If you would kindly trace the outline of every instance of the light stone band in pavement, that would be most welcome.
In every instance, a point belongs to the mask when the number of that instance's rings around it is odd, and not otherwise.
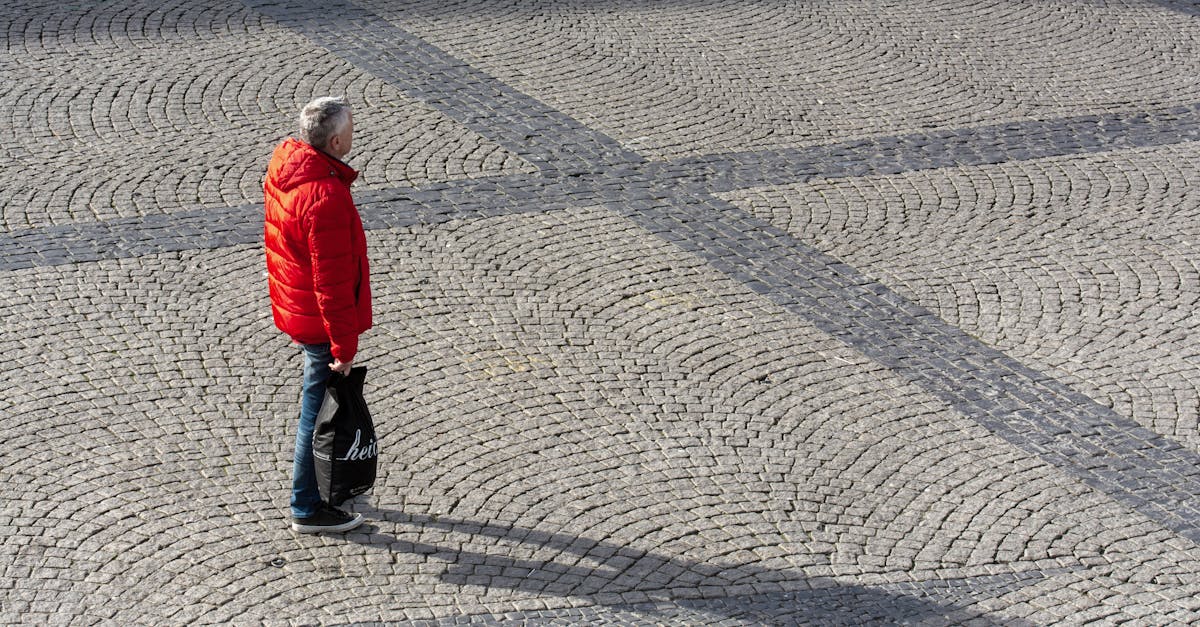
[[[0,404],[4,425],[0,622],[95,624],[1188,624],[1200,619],[1197,432],[1200,197],[1187,185],[1198,164],[1200,24],[1192,2],[878,3],[384,2],[334,3],[333,20],[314,6],[243,3],[20,3],[2,10],[8,39],[0,63],[18,87],[1,97],[23,133],[2,144],[24,176],[1,185],[4,351],[16,366]],[[350,94],[362,136],[352,162],[365,172],[356,192],[369,228],[378,325],[363,341],[385,470],[371,496],[355,504],[372,522],[348,537],[297,537],[286,529],[286,492],[300,359],[271,325],[262,276],[257,186],[271,144],[287,132],[293,110],[316,92]]]

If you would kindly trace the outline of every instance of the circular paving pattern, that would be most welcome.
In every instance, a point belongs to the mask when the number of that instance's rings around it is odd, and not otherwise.
[[[10,24],[9,50],[0,53],[0,65],[14,80],[14,88],[1,96],[11,129],[27,129],[4,143],[4,149],[26,175],[0,184],[3,226],[13,229],[261,202],[263,170],[274,144],[291,132],[298,108],[315,94],[351,94],[361,131],[356,135],[354,159],[365,187],[383,187],[517,172],[528,169],[520,159],[405,96],[388,84],[364,73],[234,2],[201,9],[189,2],[136,4],[121,2],[62,10],[61,3],[13,8],[22,18]]]
[[[799,3],[710,1],[652,6],[637,2],[580,2],[494,3],[469,0],[396,4],[375,0],[360,3],[531,96],[548,103],[654,160],[694,154],[758,150],[949,126],[962,126],[1200,101],[1200,86],[1192,78],[1199,70],[1200,28],[1190,16],[1138,1],[1105,4],[1059,1],[1038,3],[925,1],[882,6],[874,2]]]
[[[1183,146],[1080,158],[1058,158],[980,168],[939,170],[891,176],[816,181],[807,184],[735,193],[728,197],[813,245],[865,271],[964,330],[1042,370],[1054,372],[1098,401],[1199,450],[1200,346],[1193,340],[1200,325],[1196,312],[1200,293],[1200,266],[1195,255],[1200,242],[1200,197],[1179,182],[1200,164],[1194,143]]]
[[[18,284],[62,286],[5,311],[7,320],[23,320],[5,351],[22,364],[18,393],[6,395],[13,413],[36,418],[39,430],[5,434],[12,456],[2,472],[5,484],[26,486],[4,506],[17,533],[5,543],[23,616],[96,616],[119,622],[270,620],[282,613],[314,620],[398,618],[415,609],[403,599],[420,598],[430,616],[569,607],[590,598],[634,607],[667,599],[747,597],[729,616],[772,606],[776,598],[835,586],[866,608],[849,614],[839,597],[809,601],[850,623],[905,603],[891,585],[897,572],[917,580],[983,576],[999,564],[1040,575],[998,586],[991,598],[1041,585],[1050,568],[1056,585],[1095,586],[1097,573],[1141,578],[1143,585],[1166,591],[1184,584],[1174,573],[1195,572],[1195,555],[1183,561],[1171,535],[1131,521],[1121,507],[988,433],[839,344],[602,209],[581,210],[372,233],[379,320],[365,343],[371,401],[384,445],[384,473],[371,498],[358,506],[373,522],[350,539],[293,537],[282,518],[299,357],[272,329],[261,292],[260,251],[247,247],[22,273]],[[911,610],[979,617],[984,609],[969,599]],[[1010,618],[1059,616],[1068,609],[1015,607],[1004,610]],[[834,584],[875,575],[883,588]],[[339,588],[349,576],[358,584],[351,600]]]
[[[14,135],[0,144],[20,173],[0,185],[0,348],[12,365],[0,402],[0,624],[970,624],[1191,624],[1200,614],[1200,442],[1197,438],[1197,202],[1187,183],[1197,165],[1196,10],[1185,2],[878,3],[386,2],[20,3],[1,9],[0,68],[14,85],[0,99]],[[381,478],[354,506],[369,522],[346,536],[299,536],[288,529],[287,500],[301,358],[271,324],[260,239],[259,182],[272,145],[288,132],[295,107],[318,93],[347,93],[356,108],[356,190],[369,231],[376,327],[362,339],[368,398],[382,439]]]

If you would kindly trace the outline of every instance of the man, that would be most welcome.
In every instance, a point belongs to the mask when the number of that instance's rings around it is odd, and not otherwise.
[[[320,500],[312,452],[313,430],[331,372],[347,374],[356,356],[359,336],[373,325],[366,240],[361,221],[349,189],[359,173],[342,161],[351,149],[354,122],[346,99],[325,97],[313,100],[302,109],[299,120],[299,139],[287,138],[273,152],[264,185],[265,243],[273,317],[277,327],[301,346],[305,360],[300,416],[295,445],[291,507],[293,530],[304,533],[349,531],[363,523],[361,514],[349,514]]]

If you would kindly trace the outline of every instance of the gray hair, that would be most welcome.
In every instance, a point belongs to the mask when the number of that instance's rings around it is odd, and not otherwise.
[[[299,120],[299,130],[300,138],[311,146],[320,149],[326,148],[329,138],[343,129],[349,120],[350,106],[345,96],[336,97],[320,97],[313,100],[304,106],[300,113]]]

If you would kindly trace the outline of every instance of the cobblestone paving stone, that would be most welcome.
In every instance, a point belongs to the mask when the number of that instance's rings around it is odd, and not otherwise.
[[[1197,196],[1185,185],[1200,156],[1199,10],[1188,2],[878,3],[406,2],[273,3],[272,2],[6,4],[0,67],[12,89],[0,96],[16,130],[2,145],[22,175],[0,185],[3,350],[15,370],[0,400],[0,481],[0,622],[20,624],[1110,624],[1187,624],[1200,618],[1200,440],[1197,435]],[[372,494],[355,505],[371,522],[346,538],[294,536],[284,518],[300,356],[272,328],[262,275],[258,182],[272,143],[288,132],[293,110],[314,93],[348,93],[358,108],[357,191],[371,242],[378,325],[363,342],[385,470]]]

